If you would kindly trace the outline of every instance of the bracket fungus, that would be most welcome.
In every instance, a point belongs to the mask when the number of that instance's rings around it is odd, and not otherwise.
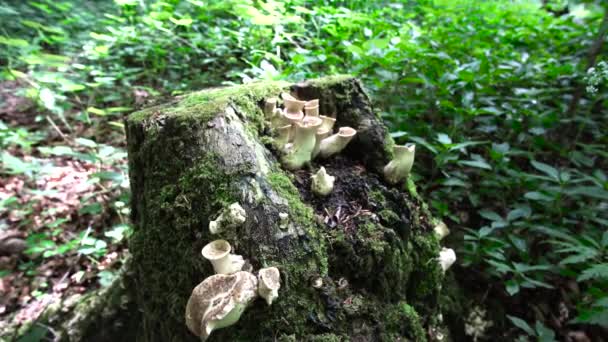
[[[214,330],[223,328],[235,324],[247,307],[257,296],[257,279],[252,273],[242,271],[230,275],[220,274],[212,275],[195,287],[187,303],[185,317],[187,326],[191,332],[205,341]]]
[[[311,161],[313,149],[314,149],[316,138],[316,133],[323,121],[317,117],[306,117],[295,124],[295,132],[294,141],[291,148],[282,159],[282,162],[286,168],[292,170],[299,169],[307,163]]]
[[[311,186],[313,193],[320,196],[326,196],[332,192],[334,186],[335,178],[334,176],[329,175],[326,171],[324,167],[321,167],[317,173],[311,177],[312,181]]]
[[[444,272],[448,270],[454,263],[456,260],[456,255],[453,249],[443,247],[439,254],[438,261],[443,271]]]
[[[329,157],[342,151],[348,144],[353,138],[356,135],[357,131],[350,127],[340,127],[338,133],[332,135],[326,138],[321,142],[319,155],[323,158]]]
[[[280,282],[280,275],[279,270],[275,267],[261,268],[258,273],[258,293],[261,297],[265,299],[268,305],[271,305],[274,299],[278,298],[278,291],[281,285]]]
[[[223,210],[219,216],[213,221],[209,222],[209,229],[212,234],[216,234],[230,228],[234,228],[239,226],[246,221],[246,211],[241,207],[239,203],[232,203],[228,208]]]
[[[391,184],[395,184],[405,179],[409,176],[411,170],[414,162],[415,150],[415,144],[407,144],[402,146],[394,146],[394,152],[395,156],[393,160],[388,163],[384,168],[384,172],[385,180]]]
[[[215,240],[205,245],[201,252],[204,258],[210,261],[214,269],[217,274],[229,274],[241,271],[245,263],[243,257],[239,255],[231,254],[231,245],[225,240]]]

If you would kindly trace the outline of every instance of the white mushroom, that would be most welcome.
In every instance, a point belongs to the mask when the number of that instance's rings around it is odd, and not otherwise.
[[[328,137],[331,133],[331,129],[327,129],[323,128],[323,125],[317,130],[316,135],[315,146],[314,146],[311,158],[314,159],[317,157],[320,151],[320,147],[322,140]]]
[[[448,270],[454,263],[456,260],[456,255],[453,249],[451,249],[443,247],[439,254],[438,261],[443,271],[444,272]]]
[[[438,240],[442,240],[444,238],[448,235],[449,235],[450,231],[446,224],[443,222],[441,222],[434,227],[434,232],[438,239]]]
[[[214,330],[223,328],[235,324],[247,307],[257,296],[257,279],[252,273],[242,271],[230,275],[218,274],[209,277],[195,287],[188,301],[185,315],[186,323],[190,331],[205,341]]]
[[[246,211],[241,207],[239,203],[232,203],[228,208],[223,210],[216,220],[209,222],[209,229],[212,234],[216,234],[230,228],[234,228],[239,226],[246,221]]]
[[[264,112],[265,115],[267,119],[271,119],[275,114],[275,110],[277,105],[278,99],[276,98],[270,98],[265,101]]]
[[[296,122],[295,127],[295,132],[294,141],[291,148],[282,159],[282,162],[285,167],[290,170],[295,170],[300,168],[311,161],[313,149],[314,149],[316,138],[316,133],[323,121],[317,117],[306,117],[300,122]]]
[[[305,106],[304,109],[306,116],[319,116],[319,105],[314,105],[316,106]]]
[[[205,245],[201,252],[204,258],[210,261],[213,266],[214,270],[217,274],[229,274],[237,272],[241,270],[245,264],[243,257],[239,255],[231,254],[231,245],[225,240],[215,240]]]
[[[311,187],[314,194],[321,196],[326,196],[332,192],[334,185],[335,177],[328,174],[323,166],[321,167],[317,173],[311,177],[312,181]]]
[[[395,184],[405,179],[409,176],[411,170],[414,162],[415,152],[415,144],[407,144],[403,146],[395,146],[394,149],[395,158],[384,167],[384,172],[385,180],[391,184]]]
[[[331,117],[321,115],[319,116],[323,121],[323,123],[319,130],[326,130],[330,132],[332,132],[333,127],[336,121],[336,119]]]
[[[306,101],[300,101],[296,99],[284,99],[284,107],[285,105],[284,112],[286,114],[302,114],[303,116],[303,109],[305,105]]]
[[[288,227],[289,221],[289,214],[284,212],[280,212],[282,213],[279,213],[279,228],[281,229],[285,229]]]
[[[319,105],[319,99],[314,99],[312,100],[306,101],[305,106],[306,107],[320,106]]]
[[[292,125],[290,124],[278,128],[276,131],[277,136],[275,138],[274,142],[275,148],[279,151],[284,152],[286,148],[287,143],[291,140]]]
[[[260,269],[258,275],[258,293],[261,297],[265,299],[268,305],[271,305],[274,299],[278,297],[278,291],[281,285],[280,282],[280,275],[279,270],[275,267],[269,267]]]
[[[329,157],[342,151],[353,138],[356,135],[357,131],[350,127],[340,127],[339,131],[335,134],[322,140],[320,147],[320,157],[325,158]]]

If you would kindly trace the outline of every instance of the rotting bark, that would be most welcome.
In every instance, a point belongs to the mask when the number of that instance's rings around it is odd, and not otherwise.
[[[337,76],[293,85],[271,82],[208,90],[192,94],[172,103],[133,114],[127,121],[131,185],[133,194],[133,220],[136,227],[131,242],[134,265],[137,302],[143,317],[138,338],[147,341],[179,341],[196,340],[186,327],[184,320],[185,306],[192,289],[213,272],[211,265],[200,256],[201,248],[210,241],[219,238],[229,240],[237,254],[243,255],[257,269],[274,265],[281,270],[282,285],[278,299],[269,308],[260,298],[245,312],[237,324],[212,333],[210,341],[299,341],[394,340],[401,337],[422,341],[439,324],[437,300],[443,276],[435,260],[439,250],[438,242],[432,233],[430,216],[419,199],[382,182],[379,171],[391,157],[392,142],[358,80],[345,76]],[[309,171],[287,172],[282,170],[270,148],[262,144],[265,129],[261,109],[264,99],[288,90],[301,99],[320,98],[321,113],[337,116],[336,127],[348,125],[359,130],[357,135],[340,158],[314,163],[313,167],[331,164],[331,170],[342,175],[327,206],[307,194]],[[221,209],[232,202],[239,202],[247,212],[247,222],[238,229],[212,236],[207,227]],[[348,221],[335,212],[341,208],[352,211],[349,201],[353,196],[361,197],[359,214],[352,212]],[[290,225],[284,230],[280,229],[279,213],[289,213]],[[336,222],[329,224],[321,218],[325,209],[332,211]],[[312,287],[312,281],[322,278],[321,288]]]

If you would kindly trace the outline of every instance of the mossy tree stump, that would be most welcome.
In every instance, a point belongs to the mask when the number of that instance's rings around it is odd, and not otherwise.
[[[244,256],[255,269],[274,265],[280,269],[282,284],[278,298],[270,307],[260,298],[247,310],[236,325],[212,332],[209,341],[329,341],[424,340],[437,324],[439,291],[443,275],[436,261],[440,246],[432,232],[431,218],[420,199],[401,188],[387,186],[380,178],[382,168],[391,158],[392,141],[359,82],[349,76],[336,76],[292,85],[281,82],[267,82],[206,90],[188,95],[173,102],[134,113],[127,119],[127,125],[134,231],[131,242],[136,300],[142,316],[138,337],[148,341],[183,341],[196,339],[186,328],[184,314],[187,300],[193,288],[213,272],[211,265],[201,257],[201,247],[217,238],[227,239],[237,254]],[[358,130],[358,134],[341,156],[314,162],[310,168],[291,173],[282,169],[268,142],[262,109],[264,99],[278,95],[286,90],[304,100],[320,98],[320,114],[337,116],[336,127],[350,126]],[[240,228],[212,236],[208,229],[209,221],[215,219],[220,210],[233,202],[239,202],[247,212],[247,221]],[[318,199],[308,191],[310,173],[322,165],[338,177],[334,191],[328,198]],[[288,213],[290,221],[287,228],[281,230],[279,213]],[[320,278],[322,287],[311,286]]]

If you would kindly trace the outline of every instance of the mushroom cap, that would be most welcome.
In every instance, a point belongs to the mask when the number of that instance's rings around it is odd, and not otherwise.
[[[296,98],[292,95],[288,93],[284,92],[282,92],[281,95],[280,95],[283,100],[296,100]]]
[[[280,287],[280,273],[277,267],[270,267],[264,268],[259,270],[258,274],[258,278],[260,285],[263,284],[267,289],[274,290],[278,290]]]
[[[306,101],[305,103],[305,107],[310,107],[319,106],[319,99],[314,99],[312,100]]]
[[[319,106],[317,105],[313,106],[306,106],[305,105],[304,110],[307,116],[318,116],[319,114]]]
[[[317,128],[321,126],[323,122],[322,118],[311,116],[309,117],[305,117],[302,121],[298,123],[299,126],[303,128],[311,127],[315,127]]]
[[[300,111],[300,112],[295,113],[291,113],[284,111],[283,114],[284,118],[288,120],[292,123],[297,123],[301,121],[304,117],[304,113]]]
[[[217,260],[223,258],[231,252],[231,247],[227,240],[214,240],[203,247],[201,252],[204,258],[208,260]]]
[[[412,143],[408,143],[404,145],[395,145],[394,147],[394,151],[396,155],[415,152],[415,149],[416,145]]]
[[[346,126],[339,128],[338,135],[342,137],[350,137],[354,136],[357,132],[356,130],[350,127]]]
[[[257,279],[252,273],[241,271],[230,275],[220,274],[212,275],[195,287],[188,301],[186,309],[186,323],[189,329],[196,335],[206,339],[213,330],[228,326],[237,322],[247,305],[257,297]]]

